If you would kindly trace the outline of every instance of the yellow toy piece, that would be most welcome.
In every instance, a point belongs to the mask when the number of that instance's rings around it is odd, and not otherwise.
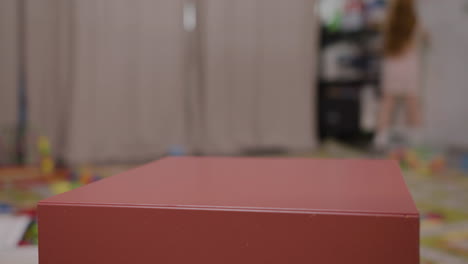
[[[50,157],[46,157],[42,158],[40,166],[41,168],[41,172],[44,174],[50,174],[54,172],[55,168],[55,164],[54,160]]]
[[[58,181],[60,182],[56,182],[52,184],[51,185],[51,189],[54,195],[60,194],[71,190],[73,189],[73,187],[70,182],[66,181]]]
[[[45,156],[46,155],[50,155],[51,153],[51,146],[49,141],[46,137],[42,136],[40,136],[38,140],[38,149],[40,154]]]

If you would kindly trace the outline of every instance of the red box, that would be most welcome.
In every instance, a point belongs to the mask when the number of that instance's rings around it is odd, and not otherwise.
[[[167,158],[39,202],[39,259],[41,264],[126,263],[152,263],[175,264],[197,263],[210,264],[286,264],[341,264],[346,263],[369,264],[419,264],[419,214],[406,187],[397,164],[392,161],[235,158],[194,158]]]

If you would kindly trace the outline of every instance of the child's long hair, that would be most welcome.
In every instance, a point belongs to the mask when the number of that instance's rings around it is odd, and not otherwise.
[[[413,0],[395,0],[391,3],[384,33],[384,52],[385,56],[399,56],[411,42],[416,27],[418,22]]]

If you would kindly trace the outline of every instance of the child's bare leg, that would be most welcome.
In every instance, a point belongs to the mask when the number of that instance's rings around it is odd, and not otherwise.
[[[376,133],[374,140],[374,145],[378,147],[384,147],[388,144],[389,136],[389,129],[391,121],[392,114],[394,110],[395,106],[395,96],[389,95],[387,94],[382,97],[381,104],[379,115]]]
[[[405,102],[406,106],[407,116],[408,133],[408,139],[412,145],[420,145],[422,140],[422,134],[420,130],[422,124],[421,115],[421,110],[419,100],[417,96],[409,95],[404,97]]]
[[[421,113],[420,104],[417,96],[411,95],[409,95],[404,97],[405,103],[406,103],[407,113],[407,125],[412,128],[419,128],[421,125]]]
[[[380,110],[378,118],[377,132],[388,130],[390,126],[392,113],[394,109],[395,105],[395,97],[391,95],[384,95],[382,99],[381,104]]]

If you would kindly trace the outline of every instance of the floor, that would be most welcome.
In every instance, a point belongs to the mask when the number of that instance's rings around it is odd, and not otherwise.
[[[421,213],[421,263],[428,264],[447,264],[468,263],[468,175],[451,169],[442,170],[431,174],[404,166],[403,173],[408,186]],[[63,191],[77,186],[64,182],[57,184],[38,187],[32,192],[20,191],[13,196],[17,199],[16,206],[26,208],[34,205],[37,199],[54,193]],[[17,249],[0,249],[0,263],[23,264],[30,264],[37,263],[37,248],[34,244]],[[374,158],[366,153],[332,142],[325,143],[320,151],[304,156],[326,158],[330,157],[337,158]],[[111,166],[90,169],[104,177],[114,174],[127,168],[129,166]],[[5,191],[0,188],[0,202],[5,200]],[[20,173],[16,176],[28,182],[28,177]],[[34,173],[28,172],[30,177],[34,177]],[[0,184],[2,179],[0,173]]]

